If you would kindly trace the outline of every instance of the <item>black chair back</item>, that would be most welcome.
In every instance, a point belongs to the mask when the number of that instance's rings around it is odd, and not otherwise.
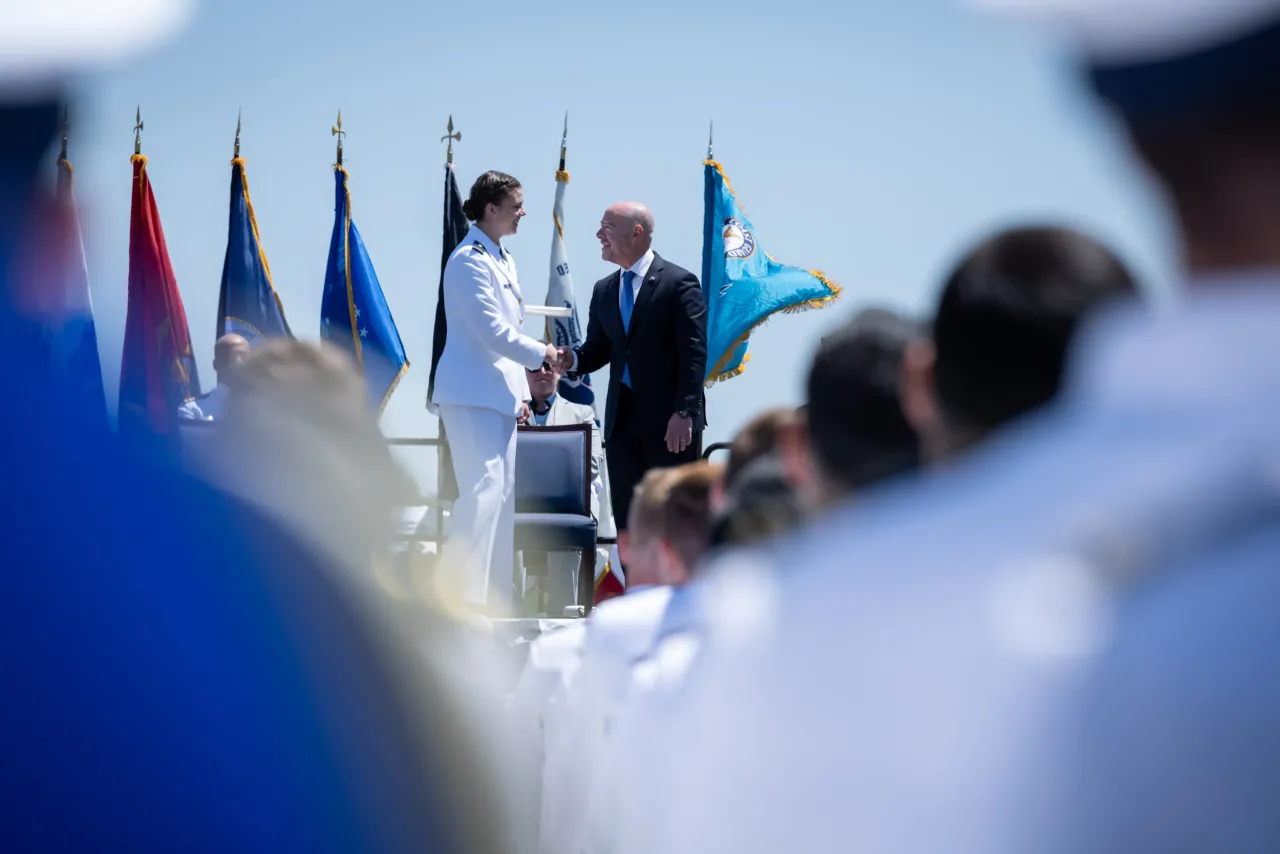
[[[591,516],[591,424],[575,425],[518,427],[515,487],[516,513],[547,513]]]

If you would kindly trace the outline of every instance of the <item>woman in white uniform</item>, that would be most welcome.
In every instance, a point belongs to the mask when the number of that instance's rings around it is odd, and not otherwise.
[[[462,209],[473,226],[446,263],[443,291],[448,336],[438,364],[433,395],[449,444],[460,495],[452,512],[450,532],[440,558],[444,582],[457,582],[457,593],[469,603],[503,608],[514,602],[513,571],[514,547],[514,487],[517,419],[529,394],[526,372],[557,360],[555,347],[522,333],[523,303],[514,260],[501,244],[502,238],[516,234],[524,214],[522,185],[510,175],[490,170],[476,180]]]

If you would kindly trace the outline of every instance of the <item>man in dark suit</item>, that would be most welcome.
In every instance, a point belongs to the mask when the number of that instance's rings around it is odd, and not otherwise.
[[[705,420],[703,388],[707,354],[706,304],[696,275],[660,257],[651,249],[654,219],[647,206],[625,201],[607,208],[596,236],[602,243],[602,258],[620,268],[595,284],[590,306],[586,339],[573,355],[575,372],[588,374],[610,366],[610,379],[604,428],[604,437],[614,519],[619,533],[625,531],[632,492],[648,469],[696,461]]]

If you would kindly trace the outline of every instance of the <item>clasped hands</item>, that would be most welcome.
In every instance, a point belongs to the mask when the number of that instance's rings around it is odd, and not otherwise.
[[[558,347],[547,343],[544,355],[544,362],[553,369],[561,373],[568,373],[572,368],[574,361],[573,352],[567,347]]]

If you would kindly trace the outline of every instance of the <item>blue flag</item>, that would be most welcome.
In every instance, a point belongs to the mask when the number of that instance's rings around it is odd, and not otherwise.
[[[753,329],[778,312],[793,312],[822,307],[837,297],[842,289],[820,272],[779,263],[765,253],[757,240],[754,228],[739,206],[735,193],[720,164],[713,160],[705,160],[705,198],[702,284],[708,308],[708,337],[707,382],[726,380],[742,373],[749,358],[747,352],[748,338]]]
[[[246,177],[244,158],[235,158],[232,162],[228,239],[221,281],[216,338],[229,333],[239,334],[253,345],[264,337],[292,337],[279,297],[273,286],[266,256],[261,244]]]
[[[357,229],[352,221],[350,197],[347,185],[348,175],[344,167],[338,164],[335,168],[336,199],[334,228],[332,235],[321,305],[321,339],[348,350],[362,371],[376,412],[380,416],[396,386],[409,367],[407,356],[372,263]]]

